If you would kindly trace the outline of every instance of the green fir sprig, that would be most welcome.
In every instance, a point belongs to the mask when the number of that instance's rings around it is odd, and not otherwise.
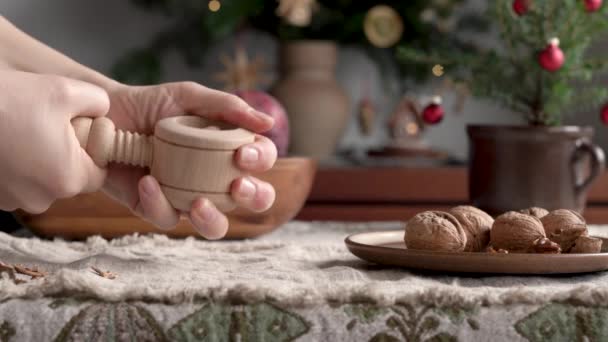
[[[586,11],[583,0],[531,0],[529,10],[519,17],[512,9],[513,0],[495,0],[488,10],[500,34],[500,47],[490,49],[476,48],[454,49],[450,51],[443,49],[432,49],[424,51],[403,45],[398,48],[398,59],[403,63],[419,62],[430,68],[434,64],[442,64],[447,75],[469,85],[474,95],[492,100],[524,116],[530,125],[561,125],[565,114],[603,104],[608,98],[608,90],[591,82],[595,77],[608,69],[608,59],[597,59],[590,56],[591,44],[608,29],[608,6],[604,5],[601,9],[595,12]],[[565,55],[565,63],[558,71],[550,72],[542,69],[538,61],[538,53],[547,46],[547,42],[555,36],[560,40],[560,47]]]

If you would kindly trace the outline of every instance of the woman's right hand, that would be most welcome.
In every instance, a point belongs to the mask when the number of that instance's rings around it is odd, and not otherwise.
[[[109,108],[109,98],[104,90],[91,84],[63,77],[2,70],[0,74],[0,209],[8,211],[19,209],[35,214],[43,212],[57,199],[72,197],[79,193],[95,191],[102,187],[107,172],[98,167],[80,146],[70,120],[78,116],[96,117],[105,115]]]

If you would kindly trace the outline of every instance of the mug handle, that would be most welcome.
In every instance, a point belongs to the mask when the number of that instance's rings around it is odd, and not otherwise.
[[[586,191],[596,178],[598,178],[603,172],[605,168],[605,155],[602,149],[598,146],[585,139],[578,139],[575,144],[576,144],[575,155],[581,152],[589,154],[591,158],[591,171],[589,176],[585,179],[576,183],[575,186],[575,190],[576,194],[580,194],[581,192]]]

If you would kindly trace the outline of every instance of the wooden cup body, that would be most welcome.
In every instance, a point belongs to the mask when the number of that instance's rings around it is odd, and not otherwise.
[[[202,196],[208,198],[222,211],[228,211],[234,209],[235,205],[229,193],[232,181],[242,175],[242,171],[237,168],[234,162],[235,150],[210,150],[198,148],[179,146],[154,137],[154,152],[151,170],[151,175],[155,177],[161,185],[163,192],[175,208],[184,211],[189,211],[193,201],[197,198]]]
[[[230,194],[231,183],[236,179],[246,174],[235,165],[234,156],[239,147],[255,141],[255,134],[248,131],[221,123],[213,122],[203,118],[194,116],[170,117],[157,122],[153,143],[153,153],[151,167],[151,174],[159,181],[163,192],[174,207],[185,212],[189,212],[193,201],[200,197],[204,197],[210,200],[220,211],[227,212],[237,207]]]

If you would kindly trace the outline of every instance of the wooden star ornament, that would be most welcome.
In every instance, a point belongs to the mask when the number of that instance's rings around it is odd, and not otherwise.
[[[251,62],[245,49],[241,47],[237,47],[233,58],[226,55],[221,55],[220,60],[225,68],[224,70],[214,75],[214,79],[224,84],[224,90],[230,92],[248,90],[254,89],[262,85],[266,85],[270,82],[270,78],[262,72],[266,68],[266,64],[261,56],[258,56]]]

